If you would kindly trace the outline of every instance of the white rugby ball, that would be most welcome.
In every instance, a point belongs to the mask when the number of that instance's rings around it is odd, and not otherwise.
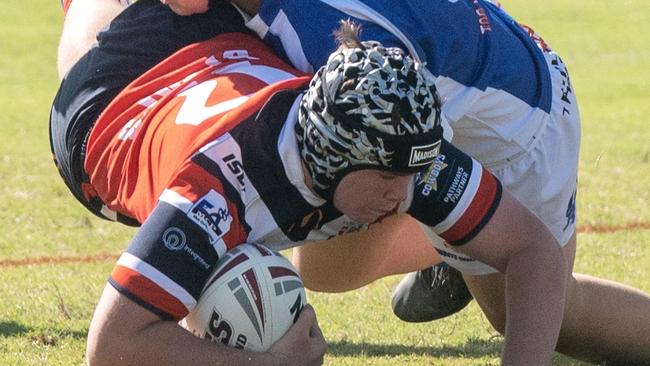
[[[296,320],[301,309],[307,302],[303,283],[294,266],[279,253],[260,245],[242,244],[227,252],[218,262],[215,269],[206,284],[196,306],[179,324],[200,337],[241,349],[260,352],[265,351],[282,336]]]

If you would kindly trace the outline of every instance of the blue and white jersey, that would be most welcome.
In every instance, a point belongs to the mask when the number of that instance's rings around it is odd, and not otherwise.
[[[436,78],[436,85],[443,100],[443,117],[452,127],[455,145],[480,161],[491,163],[503,158],[504,141],[526,149],[536,132],[543,127],[551,109],[552,86],[544,50],[548,50],[544,42],[528,28],[520,25],[494,2],[485,0],[403,0],[398,2],[390,0],[263,0],[258,15],[247,22],[247,26],[255,31],[281,55],[285,56],[294,66],[303,71],[312,72],[326,63],[329,56],[337,47],[333,34],[342,19],[350,19],[361,25],[361,40],[377,40],[387,46],[395,46],[407,50],[416,60],[426,63],[426,67]],[[476,136],[483,137],[478,145]]]

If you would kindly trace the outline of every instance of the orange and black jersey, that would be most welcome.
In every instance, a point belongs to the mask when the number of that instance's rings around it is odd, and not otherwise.
[[[119,291],[162,317],[180,320],[193,308],[204,284],[219,257],[234,246],[247,242],[264,244],[276,250],[298,245],[305,241],[324,239],[347,232],[365,229],[367,225],[356,223],[336,210],[331,203],[314,195],[305,184],[294,129],[301,92],[308,84],[308,77],[286,65],[256,38],[238,33],[227,33],[183,48],[155,66],[124,88],[98,118],[88,138],[84,166],[89,181],[83,188],[84,195],[102,203],[101,216],[112,219],[126,217],[141,224],[140,229],[118,261],[109,281]],[[451,244],[461,244],[472,238],[489,219],[500,198],[500,183],[476,162],[442,140],[438,158],[427,173],[414,178],[408,200],[398,208],[431,227]]]
[[[217,259],[229,249],[244,242],[261,243],[275,249],[291,247],[306,241],[324,239],[347,232],[365,229],[367,225],[356,223],[337,211],[332,204],[314,195],[305,185],[294,130],[301,90],[309,80],[279,61],[258,41],[243,35],[229,34],[185,48],[138,79],[116,98],[100,118],[89,139],[86,166],[94,192],[104,201],[108,209],[144,223],[113,271],[110,281],[119,291],[164,317],[180,319],[195,306],[197,298]],[[400,208],[432,227],[452,243],[460,244],[472,237],[489,218],[499,196],[499,182],[475,161],[443,141],[439,156],[427,174],[414,178],[411,198]]]

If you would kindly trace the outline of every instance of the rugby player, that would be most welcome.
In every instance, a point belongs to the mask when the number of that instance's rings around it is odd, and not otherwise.
[[[58,64],[63,79],[52,108],[50,123],[52,149],[62,177],[77,199],[97,216],[141,227],[118,261],[96,309],[89,331],[87,356],[90,364],[279,364],[321,364],[325,343],[312,310],[308,307],[288,333],[266,353],[255,354],[218,346],[193,336],[176,324],[191,310],[216,260],[228,249],[247,241],[282,249],[383,224],[383,218],[399,213],[409,214],[460,252],[507,274],[510,316],[503,353],[504,364],[542,364],[550,362],[561,324],[567,270],[561,249],[550,231],[534,214],[519,203],[488,170],[443,139],[440,103],[433,80],[418,63],[398,49],[371,42],[360,43],[349,26],[340,35],[341,47],[313,78],[284,64],[264,44],[245,33],[237,12],[219,1],[209,2],[208,12],[183,19],[153,0],[141,0],[122,11],[119,2],[111,0],[72,2],[65,22],[60,54],[84,56]],[[89,23],[88,35],[112,15],[118,15],[98,37],[96,44],[68,41],[67,31]],[[449,167],[441,169],[440,156]]]

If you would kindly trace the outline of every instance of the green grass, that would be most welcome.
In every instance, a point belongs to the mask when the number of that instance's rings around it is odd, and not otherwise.
[[[569,65],[575,89],[581,103],[583,133],[578,202],[580,225],[619,225],[636,222],[650,223],[650,128],[647,123],[650,110],[650,7],[646,0],[572,2],[549,0],[542,3],[523,0],[502,0],[504,6],[522,22],[533,26]],[[128,242],[134,230],[100,221],[86,213],[67,191],[51,162],[47,132],[49,106],[57,87],[55,52],[62,19],[57,1],[24,0],[4,3],[0,15],[0,192],[0,261],[56,256],[77,256],[119,252]],[[329,365],[497,365],[502,339],[491,328],[474,303],[462,313],[435,323],[414,325],[400,322],[390,313],[390,292],[400,277],[390,277],[355,292],[334,295],[310,293],[310,299],[316,308],[321,326],[330,344],[325,363]],[[86,332],[94,306],[113,264],[111,260],[99,262],[0,267],[0,365],[77,365],[83,363]],[[576,270],[618,280],[650,292],[650,231],[637,229],[606,234],[592,233],[580,234]],[[558,355],[554,365],[586,365]]]

